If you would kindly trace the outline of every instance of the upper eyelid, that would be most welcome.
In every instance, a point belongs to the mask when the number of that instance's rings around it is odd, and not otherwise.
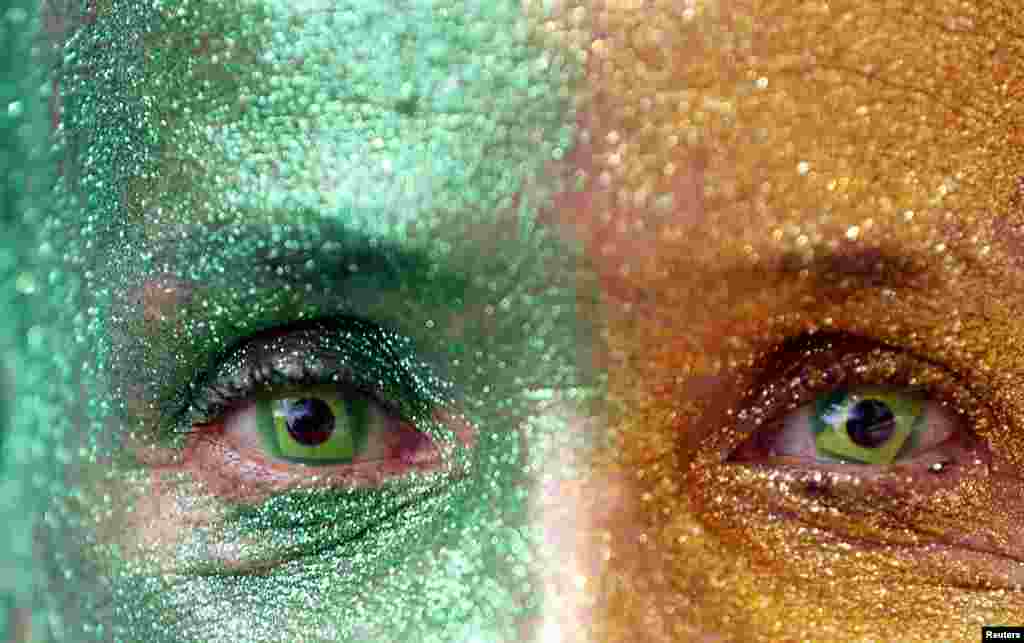
[[[789,370],[801,368],[801,363],[789,356],[796,353],[813,351],[820,354],[829,351],[835,355],[863,354],[875,350],[904,354],[931,366],[952,372],[946,364],[908,348],[862,334],[846,332],[841,330],[806,332],[787,339],[773,348],[759,366],[758,371],[781,370],[778,366],[789,365]]]
[[[299,320],[341,315],[360,317],[410,338],[416,343],[417,357],[429,364],[431,374],[461,388],[473,380],[462,376],[467,368],[451,357],[453,353],[488,344],[486,304],[496,304],[505,292],[517,293],[529,279],[541,279],[548,285],[547,273],[527,273],[530,257],[539,250],[528,244],[510,252],[480,257],[463,253],[438,257],[427,251],[356,233],[341,223],[334,225],[256,225],[227,226],[212,236],[202,227],[191,240],[161,248],[143,247],[136,258],[112,258],[110,278],[114,280],[111,338],[113,352],[123,363],[117,368],[126,388],[144,382],[138,397],[153,412],[138,416],[147,432],[165,435],[167,423],[184,405],[188,385],[201,373],[211,371],[225,348],[268,328],[285,327]],[[540,306],[512,307],[507,319],[533,320]],[[244,253],[214,243],[234,234],[250,252]],[[289,283],[302,300],[276,297]],[[294,286],[318,281],[311,297]],[[260,274],[253,275],[246,262],[259,257]],[[550,297],[562,305],[565,289],[552,289]],[[319,269],[331,265],[346,273],[340,277]],[[218,273],[216,267],[227,262],[232,269]],[[361,264],[356,271],[348,270],[348,262]],[[288,246],[284,239],[306,240]],[[300,273],[309,261],[314,270]],[[292,267],[277,275],[276,267]],[[466,261],[479,262],[462,270]],[[216,333],[207,331],[216,322]]]
[[[337,338],[339,333],[352,334],[355,342],[371,342],[381,340],[378,345],[366,352],[371,354],[358,356],[364,367],[371,363],[391,370],[393,374],[387,381],[401,391],[390,391],[402,397],[398,400],[386,398],[389,392],[361,381],[365,374],[349,363],[338,364],[338,369],[331,374],[338,376],[337,384],[355,387],[376,400],[384,408],[399,415],[404,415],[402,407],[417,403],[425,392],[416,390],[414,373],[409,371],[408,356],[395,354],[391,341],[406,339],[368,321],[352,317],[333,317],[314,320],[306,320],[260,332],[244,339],[222,352],[208,371],[197,377],[189,386],[187,401],[175,415],[175,425],[197,411],[208,414],[216,409],[196,409],[197,396],[213,390],[223,391],[226,396],[233,397],[242,393],[251,394],[252,389],[286,384],[295,386],[302,385],[304,379],[320,377],[306,369],[308,365],[298,364],[302,371],[285,378],[266,360],[275,353],[287,353],[287,348],[298,348],[313,352],[321,350],[314,342]],[[243,380],[230,381],[232,377],[223,371],[239,362],[243,365]],[[330,382],[309,380],[310,385],[322,385]],[[285,346],[272,346],[276,342],[282,342]],[[440,403],[442,399],[435,399],[431,403]],[[386,364],[378,364],[382,359]]]
[[[848,380],[851,375],[839,366],[842,360],[866,355],[874,351],[880,351],[895,358],[909,360],[923,368],[934,368],[948,375],[951,382],[963,386],[963,377],[943,363],[903,347],[893,345],[864,336],[839,332],[820,332],[815,334],[803,333],[776,346],[754,370],[757,374],[748,388],[748,393],[738,404],[738,408],[746,415],[752,409],[756,409],[759,403],[783,394],[774,391],[773,387],[791,382],[801,377],[804,370],[812,367],[815,360],[827,361],[832,368],[837,370],[840,376]],[[802,382],[798,389],[806,389],[808,385]],[[778,402],[770,402],[769,405],[777,408]],[[830,386],[839,386],[840,382],[832,382]],[[769,417],[762,420],[774,419]]]

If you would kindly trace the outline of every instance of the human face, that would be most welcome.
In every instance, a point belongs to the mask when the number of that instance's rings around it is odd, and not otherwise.
[[[183,641],[524,641],[558,626],[566,614],[548,600],[550,584],[574,571],[557,540],[570,510],[549,521],[542,495],[574,472],[585,451],[583,404],[595,391],[587,369],[589,338],[576,309],[586,297],[573,246],[540,220],[546,201],[573,177],[559,160],[574,138],[571,85],[579,76],[579,62],[516,3],[403,3],[400,11],[384,3],[288,2],[102,3],[65,46],[60,78],[66,160],[59,207],[44,235],[58,268],[49,279],[74,372],[65,373],[64,399],[81,403],[81,421],[58,424],[68,469],[56,478],[45,533],[62,555],[49,587],[62,620],[35,625],[72,640]]]
[[[595,462],[596,485],[606,489],[589,511],[599,561],[600,640],[710,640],[977,640],[981,624],[1019,623],[1024,613],[1020,572],[1024,417],[1021,394],[1024,273],[1020,232],[1024,72],[1019,26],[1024,13],[1017,2],[756,2],[720,1],[609,6],[596,12],[587,76],[595,97],[588,124],[591,146],[575,152],[597,187],[564,203],[567,218],[576,209],[600,262],[610,322],[610,447]],[[852,436],[855,406],[863,419],[872,407],[880,434]],[[882,454],[902,426],[914,435],[894,453]]]
[[[609,439],[579,492],[546,496],[583,519],[568,526],[580,572],[553,566],[559,590],[592,589],[594,640],[971,640],[981,623],[1018,622],[1020,416],[1019,211],[1020,11],[1008,2],[756,3],[708,1],[572,7],[539,21],[586,70],[582,83],[526,84],[585,97],[578,111],[580,136],[565,159],[580,193],[553,188],[557,216],[582,239],[601,279],[610,346],[601,363],[609,375]],[[421,214],[419,200],[374,179],[386,166],[355,162],[360,179],[309,160],[308,149],[272,149],[293,162],[279,175],[256,152],[267,124],[250,132],[228,127],[165,141],[220,163],[210,171],[169,153],[155,184],[134,180],[128,199],[93,199],[115,215],[108,236],[164,246],[158,274],[123,251],[100,276],[72,263],[70,274],[114,291],[89,319],[141,319],[143,328],[95,329],[76,355],[109,345],[120,358],[88,376],[130,407],[124,422],[142,445],[91,443],[85,464],[109,465],[111,453],[130,453],[107,487],[95,484],[95,468],[80,465],[92,508],[78,533],[101,535],[103,555],[76,562],[80,580],[99,559],[97,605],[116,605],[101,616],[134,640],[382,639],[429,633],[443,640],[530,635],[470,628],[514,611],[513,588],[550,588],[531,574],[565,551],[544,552],[551,514],[523,513],[512,478],[529,471],[510,442],[483,451],[482,426],[551,425],[530,448],[567,426],[523,400],[505,407],[503,394],[537,375],[530,333],[492,341],[471,366],[451,354],[464,337],[488,339],[488,289],[472,291],[461,302],[483,301],[484,312],[452,313],[441,294],[410,300],[412,271],[401,271],[394,299],[334,292],[335,274],[312,282],[321,307],[285,290],[254,307],[245,332],[283,327],[305,306],[360,316],[408,339],[431,367],[468,392],[457,398],[415,389],[451,414],[428,435],[450,447],[449,466],[426,482],[458,479],[460,453],[479,467],[438,503],[397,524],[398,536],[370,538],[355,558],[368,564],[339,568],[327,552],[275,566],[283,505],[296,496],[269,485],[210,485],[202,467],[182,467],[190,445],[146,441],[146,409],[163,408],[156,366],[188,375],[208,347],[228,346],[228,304],[269,274],[263,264],[228,271],[229,259],[262,240],[303,249],[324,216],[308,203],[283,213],[271,197],[320,198],[298,174],[341,196],[373,183],[361,198],[406,204],[417,216],[411,233],[399,224],[381,238],[415,249],[436,234],[446,241],[443,262],[456,275],[473,275],[500,223]],[[806,428],[816,402],[846,389],[925,409],[911,454],[883,464],[818,451]],[[150,97],[175,135],[197,117],[189,101],[250,105],[239,88],[203,96],[180,83],[158,94],[131,89],[129,98]],[[309,34],[288,21],[248,22],[218,8],[219,21],[181,24],[182,36],[266,25],[285,48]],[[494,354],[519,355],[507,389],[490,389]],[[543,327],[574,331],[559,345],[578,350],[580,321],[569,306]],[[353,206],[336,218],[366,234],[378,220]],[[219,226],[209,218],[242,198],[261,200]],[[550,472],[559,455],[581,445],[544,451],[532,470]],[[137,294],[134,318],[114,308],[114,292]],[[530,582],[498,564],[500,550],[523,562]],[[104,221],[61,218],[60,236]],[[211,491],[256,486],[263,495],[226,498]],[[201,34],[191,42],[197,57],[221,55]],[[265,93],[305,107],[291,84]],[[534,519],[540,538],[517,545],[521,525]],[[383,104],[405,117],[414,104],[399,94]],[[355,23],[364,39],[395,16]],[[428,160],[406,176],[449,176]],[[215,181],[232,162],[240,169],[229,190]],[[320,521],[298,536],[339,538]],[[109,148],[131,152],[141,140],[110,137]],[[568,303],[556,296],[532,300],[544,312]],[[412,130],[397,128],[381,145],[406,141]],[[537,156],[544,178],[564,169]],[[121,37],[123,57],[147,50]],[[552,353],[576,379],[580,363]],[[225,81],[210,64],[193,77]],[[523,248],[514,235],[501,242],[502,253]],[[541,283],[576,271],[544,269]],[[555,593],[538,598],[540,624]],[[314,132],[312,118],[285,127]],[[266,540],[265,550],[227,535]],[[362,121],[338,116],[343,133]],[[111,26],[120,14],[107,12],[96,23]],[[129,215],[160,224],[130,227]],[[465,431],[450,428],[454,416],[465,416]],[[147,209],[145,198],[178,211]],[[19,399],[34,399],[22,379]],[[157,466],[171,478],[153,481]]]

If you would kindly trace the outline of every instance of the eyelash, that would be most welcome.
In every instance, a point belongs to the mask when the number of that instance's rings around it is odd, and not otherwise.
[[[178,434],[187,434],[202,430],[202,426],[215,423],[235,407],[257,395],[284,388],[298,388],[323,385],[348,387],[368,396],[386,410],[405,420],[413,422],[428,415],[430,410],[450,402],[449,387],[438,379],[416,373],[414,361],[406,356],[414,352],[407,339],[367,322],[352,317],[299,324],[263,332],[247,339],[217,363],[208,376],[198,379],[189,389],[183,409],[176,424]]]
[[[742,443],[782,421],[786,414],[812,401],[817,396],[844,386],[877,385],[898,386],[923,393],[948,406],[965,420],[968,430],[973,433],[973,420],[979,409],[979,401],[962,380],[943,365],[905,350],[861,337],[838,334],[800,336],[785,343],[770,356],[759,371],[765,373],[782,372],[767,381],[762,379],[747,391],[746,400],[734,415],[737,428],[724,452],[731,454]]]

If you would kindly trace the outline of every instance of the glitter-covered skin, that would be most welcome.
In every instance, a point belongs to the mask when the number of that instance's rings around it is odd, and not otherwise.
[[[38,298],[37,329],[61,364],[42,363],[37,415],[29,378],[19,384],[23,426],[14,437],[36,517],[43,577],[32,640],[203,641],[515,641],[558,630],[572,620],[572,596],[552,586],[574,571],[564,534],[572,508],[544,518],[585,455],[585,419],[598,382],[590,377],[589,336],[576,309],[589,298],[576,249],[541,220],[552,195],[572,189],[570,167],[561,161],[575,139],[574,86],[582,76],[580,61],[545,25],[555,14],[509,2],[281,2],[92,2],[60,51],[56,77],[62,179],[34,246],[45,243],[46,255],[20,265]],[[262,395],[312,397],[329,386],[365,400],[392,446],[375,445],[383,457],[322,467],[278,459],[241,433],[243,405]]]
[[[1024,122],[1023,10],[1017,1],[760,2],[697,0],[611,3],[593,13],[587,75],[594,102],[587,124],[590,145],[575,152],[595,187],[566,201],[600,257],[610,320],[611,441],[595,466],[592,539],[599,611],[597,641],[979,641],[981,625],[1024,622],[1021,521],[1024,516],[1024,352],[1024,253],[1020,237]],[[919,457],[886,465],[823,464],[810,457],[780,457],[741,446],[823,394],[847,385],[914,389],[940,405],[957,424],[956,438]]]
[[[328,28],[315,4],[197,3],[168,8],[100,2],[94,26],[65,55],[65,132],[82,203],[53,218],[38,255],[17,258],[29,271],[7,270],[16,303],[35,314],[34,332],[8,331],[9,360],[29,353],[39,366],[14,379],[19,406],[9,460],[28,490],[18,514],[43,515],[56,560],[40,624],[75,640],[453,640],[760,641],[977,640],[981,624],[1024,622],[1021,467],[1024,463],[1022,260],[1024,48],[1017,0],[784,1],[628,0],[583,5],[495,3],[437,5],[420,13],[359,2]],[[210,459],[182,463],[195,446],[169,430],[162,441],[146,430],[180,403],[177,393],[234,341],[327,310],[368,319],[390,333],[328,338],[326,353],[286,341],[273,350],[324,360],[339,355],[387,391],[414,391],[406,412],[449,449],[445,467],[374,494],[287,491],[288,476],[237,487]],[[955,438],[914,459],[877,467],[775,457],[744,446],[815,398],[839,387],[914,390],[959,423]],[[607,316],[608,441],[576,482],[571,419],[538,409],[553,390],[580,385],[588,340],[579,323]],[[602,315],[577,316],[577,272],[531,219],[500,213],[543,210],[546,194],[558,194],[553,209],[586,246],[604,292]],[[382,262],[404,269],[370,278],[347,262],[366,236],[428,254]],[[76,433],[46,400],[67,398],[79,362],[85,362],[93,430]],[[357,231],[356,240],[325,248],[324,211]],[[412,348],[411,371],[395,378],[389,361],[399,347]],[[65,540],[69,522],[75,537],[95,540],[80,561]],[[399,507],[406,513],[373,536],[364,527]],[[44,324],[84,292],[87,305]],[[328,54],[349,32],[357,50]],[[322,82],[344,60],[343,86]],[[11,538],[24,571],[28,539]],[[209,420],[210,402],[187,418]]]

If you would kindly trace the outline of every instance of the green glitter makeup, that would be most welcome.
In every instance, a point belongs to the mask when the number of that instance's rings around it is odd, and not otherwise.
[[[46,592],[47,565],[57,565],[75,556],[64,539],[45,532],[42,525],[55,493],[62,491],[61,478],[72,456],[64,439],[70,423],[55,404],[68,392],[73,361],[65,343],[67,327],[55,322],[59,299],[74,295],[74,285],[50,273],[55,250],[41,235],[48,194],[54,183],[54,168],[49,153],[48,103],[54,95],[47,70],[54,61],[40,33],[42,27],[37,2],[14,0],[0,9],[0,266],[0,376],[0,471],[0,495],[4,500],[0,509],[4,527],[0,534],[0,556],[4,572],[0,581],[0,635],[4,640],[27,641],[30,633],[45,628],[51,611],[60,604],[60,595]],[[56,552],[41,560],[40,550]]]
[[[589,368],[590,331],[576,313],[588,282],[575,249],[539,220],[553,195],[566,190],[571,178],[561,159],[574,142],[579,60],[559,43],[554,10],[508,2],[246,2],[113,2],[87,3],[74,12],[56,72],[63,174],[43,229],[52,254],[47,283],[81,282],[81,291],[55,302],[77,380],[56,397],[69,412],[55,434],[68,439],[69,466],[54,491],[45,529],[67,553],[45,575],[54,604],[44,607],[38,641],[515,641],[532,639],[558,601],[544,592],[557,552],[544,538],[534,507],[543,488],[571,476],[585,455],[587,436],[571,427],[596,389]]]
[[[955,641],[976,638],[979,624],[1024,621],[1024,86],[1021,0],[769,1],[741,0],[81,0],[73,11],[1,10],[10,77],[0,78],[8,230],[0,238],[1,303],[18,311],[0,322],[0,346],[13,397],[3,455],[6,576],[0,583],[20,639],[74,643],[403,642]],[[337,446],[326,463],[282,456],[282,436],[327,444],[354,399],[390,428]],[[313,427],[260,427],[249,415],[282,398]],[[52,61],[25,36],[44,28],[61,42]]]

